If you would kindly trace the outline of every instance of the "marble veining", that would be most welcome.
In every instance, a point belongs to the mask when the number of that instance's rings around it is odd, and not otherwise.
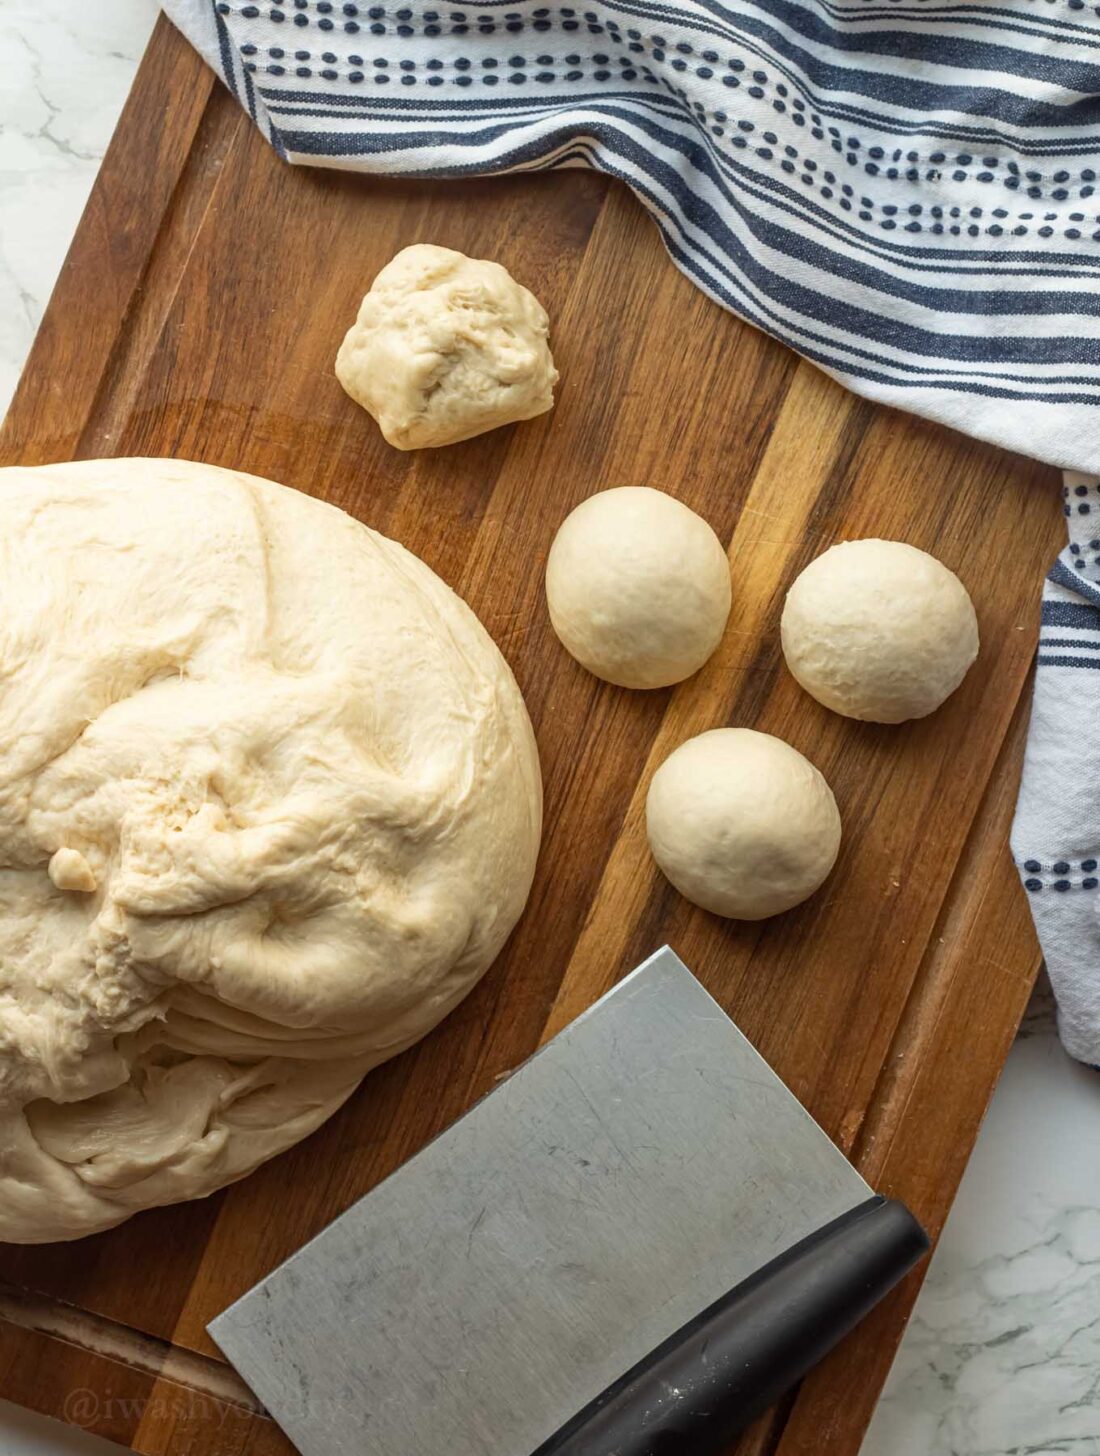
[[[0,87],[0,327],[0,413],[6,408],[152,27],[158,8],[154,0],[2,0],[0,7],[0,50],[4,74]]]
[[[1005,1068],[861,1456],[1093,1456],[1100,1451],[1100,1075],[1068,1059],[1057,1041],[1049,987],[1041,983]]]
[[[1070,1062],[1057,1043],[1049,991],[1041,987],[1014,1047],[861,1456],[1100,1456],[1100,1076]],[[5,70],[0,95],[0,410],[6,407],[156,15],[155,0],[0,0],[0,48]],[[0,1456],[89,1456],[118,1448],[0,1401]]]

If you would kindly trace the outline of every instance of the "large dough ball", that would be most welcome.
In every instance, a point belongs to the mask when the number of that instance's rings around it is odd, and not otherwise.
[[[959,685],[979,650],[977,621],[971,599],[959,579],[934,557],[905,543],[875,539],[839,543],[808,564],[788,592],[781,622],[782,645],[788,667],[798,682],[823,705],[853,719],[893,724],[932,713]]]
[[[551,410],[558,375],[548,346],[548,317],[536,298],[496,262],[468,258],[460,252],[429,244],[418,244],[403,249],[379,272],[337,354],[336,374],[347,393],[373,416],[389,444],[404,450],[447,445]]]
[[[832,792],[820,772],[794,748],[778,738],[749,729],[726,728],[707,731],[683,743],[664,762],[653,777],[646,802],[647,833],[655,861],[677,890],[692,902],[721,916],[756,921],[792,908],[816,891],[833,867],[841,840],[841,821]]]
[[[0,471],[0,1240],[37,1242],[77,1237],[118,1223],[136,1210],[211,1193],[312,1131],[351,1093],[367,1070],[420,1038],[466,994],[500,949],[528,896],[540,834],[541,792],[535,743],[521,697],[505,662],[470,610],[418,558],[329,505],[261,479],[180,460],[115,460]]]
[[[661,491],[646,487],[622,487],[601,492],[583,501],[563,522],[552,545],[546,571],[547,602],[554,631],[572,656],[597,677],[626,688],[657,688],[679,682],[700,668],[718,645],[730,611],[731,591],[728,558],[712,528],[687,506]]]

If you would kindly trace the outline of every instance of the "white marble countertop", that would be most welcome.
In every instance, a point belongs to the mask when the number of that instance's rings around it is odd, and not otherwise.
[[[1041,986],[1009,1059],[865,1446],[862,1456],[1100,1456],[1100,1076],[1068,1061],[1057,1044],[1049,995]],[[0,51],[6,62],[0,93],[0,412],[5,409],[155,18],[156,0],[0,0]],[[107,1453],[118,1448],[0,1401],[0,1456]]]

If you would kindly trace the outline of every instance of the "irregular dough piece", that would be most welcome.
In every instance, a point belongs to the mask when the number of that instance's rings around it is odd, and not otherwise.
[[[979,650],[978,624],[971,599],[958,577],[934,557],[904,542],[864,539],[835,545],[805,567],[788,592],[781,622],[782,645],[788,668],[802,687],[827,708],[854,719],[892,724],[925,716],[937,709],[961,682]]]
[[[87,861],[79,851],[64,847],[57,850],[50,859],[47,869],[50,878],[58,889],[85,893],[93,893],[97,887],[94,875]]]
[[[331,506],[261,479],[181,460],[115,460],[0,471],[0,1091],[0,1240],[44,1243],[114,1226],[136,1210],[211,1193],[307,1134],[339,1107],[368,1069],[423,1036],[466,994],[500,949],[527,899],[540,835],[541,785],[530,722],[510,670],[471,611],[417,558]]]
[[[726,728],[708,731],[681,744],[660,766],[651,782],[646,805],[647,835],[656,862],[678,891],[698,906],[730,918],[755,921],[790,909],[814,893],[832,869],[840,846],[841,822],[833,795],[822,774],[794,748],[774,736],[747,729]]]
[[[444,446],[550,410],[558,377],[548,345],[548,317],[535,297],[496,262],[468,258],[459,252],[428,243],[404,248],[379,272],[337,354],[336,375],[348,394],[374,417],[388,443],[402,450]]]
[[[649,487],[620,487],[593,495],[577,506],[560,527],[550,551],[546,573],[547,601],[554,631],[572,656],[598,677],[625,688],[658,688],[678,682],[698,670],[714,651],[724,631],[731,605],[730,569],[725,551],[708,523],[675,498]]]

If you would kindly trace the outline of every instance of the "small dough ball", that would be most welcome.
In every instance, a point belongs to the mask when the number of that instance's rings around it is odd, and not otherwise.
[[[97,887],[95,876],[84,855],[76,850],[64,847],[59,849],[51,856],[47,868],[49,878],[57,889],[67,892],[94,893]]]
[[[459,252],[427,243],[404,248],[379,272],[339,350],[335,371],[342,386],[377,422],[387,442],[401,450],[449,445],[512,422],[525,420],[551,410],[558,375],[548,345],[549,318],[535,297],[496,262],[472,259]]]
[[[552,545],[546,571],[547,598],[553,629],[571,655],[597,677],[626,688],[657,688],[679,682],[700,668],[720,642],[730,610],[731,590],[728,557],[712,528],[687,506],[659,490],[646,487],[622,487],[601,492],[582,502],[563,522]]]
[[[658,866],[681,894],[703,908],[733,919],[758,920],[792,908],[816,891],[833,867],[841,840],[841,821],[832,792],[819,770],[784,740],[750,729],[724,728],[702,733],[679,746],[656,771],[647,796],[646,817],[649,844]]]
[[[961,682],[979,650],[978,626],[972,601],[958,577],[934,557],[906,543],[875,539],[839,543],[808,564],[788,592],[781,622],[782,645],[788,667],[799,684],[823,705],[843,715],[863,721],[894,723],[926,716],[939,707]]]

